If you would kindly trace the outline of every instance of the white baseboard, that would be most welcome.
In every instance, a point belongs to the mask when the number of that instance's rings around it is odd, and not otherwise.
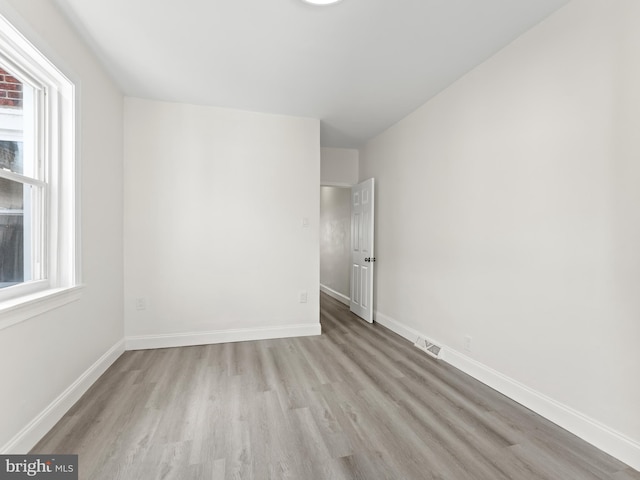
[[[171,334],[132,336],[126,337],[126,350],[138,350],[212,344],[258,340],[305,336],[321,335],[321,327],[318,323],[313,325],[303,324],[259,328],[226,330],[203,332],[191,332]]]
[[[320,290],[335,299],[339,301],[348,306],[350,306],[350,298],[347,296],[324,285],[320,284]]]
[[[574,409],[563,404],[461,353],[446,346],[438,341],[433,342],[442,346],[441,359],[499,392],[533,411],[635,469],[640,471],[640,442],[630,438]],[[420,336],[428,338],[423,334],[380,312],[375,312],[375,321],[388,328],[413,343]]]
[[[0,454],[25,454],[32,449],[96,381],[121,355],[125,350],[124,340],[120,340],[104,354],[37,416],[0,449]]]
[[[420,337],[426,338],[423,334],[378,311],[374,311],[374,321],[382,325],[413,343]],[[434,342],[431,339],[432,343],[436,343],[442,345],[440,342]]]
[[[444,352],[443,360],[487,385],[565,429],[598,448],[640,471],[640,444],[632,439],[585,415],[580,412],[518,382],[463,354],[448,348]]]

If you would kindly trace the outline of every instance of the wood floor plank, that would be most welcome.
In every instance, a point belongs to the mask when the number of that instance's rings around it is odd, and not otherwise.
[[[640,473],[461,372],[424,354],[399,336],[376,324],[371,325],[352,315],[342,303],[321,294],[322,336],[125,352],[34,448],[31,453],[78,453],[80,478],[94,480],[216,479],[331,480],[427,479],[450,480],[640,480]]]

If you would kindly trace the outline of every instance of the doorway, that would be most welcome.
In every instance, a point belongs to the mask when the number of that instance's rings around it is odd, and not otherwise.
[[[352,186],[321,186],[320,213],[320,290],[348,306],[351,311],[369,323],[373,323],[373,278],[375,257],[373,252],[374,238],[374,178]]]
[[[321,186],[320,215],[320,290],[345,304],[350,305],[351,235],[351,188],[339,186]]]

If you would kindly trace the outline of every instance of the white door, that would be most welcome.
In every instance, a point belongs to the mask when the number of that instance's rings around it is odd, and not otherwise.
[[[351,208],[351,258],[352,262],[351,273],[351,297],[350,310],[368,322],[373,323],[373,274],[375,258],[374,253],[374,179],[372,178],[352,187]]]

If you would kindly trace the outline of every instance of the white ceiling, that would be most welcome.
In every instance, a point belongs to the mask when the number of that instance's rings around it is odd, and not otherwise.
[[[355,147],[392,125],[564,4],[569,0],[345,0],[330,7],[315,7],[296,0],[56,0],[104,63],[126,95],[161,100],[227,107],[271,113],[320,118],[322,122],[322,145],[332,147]]]

